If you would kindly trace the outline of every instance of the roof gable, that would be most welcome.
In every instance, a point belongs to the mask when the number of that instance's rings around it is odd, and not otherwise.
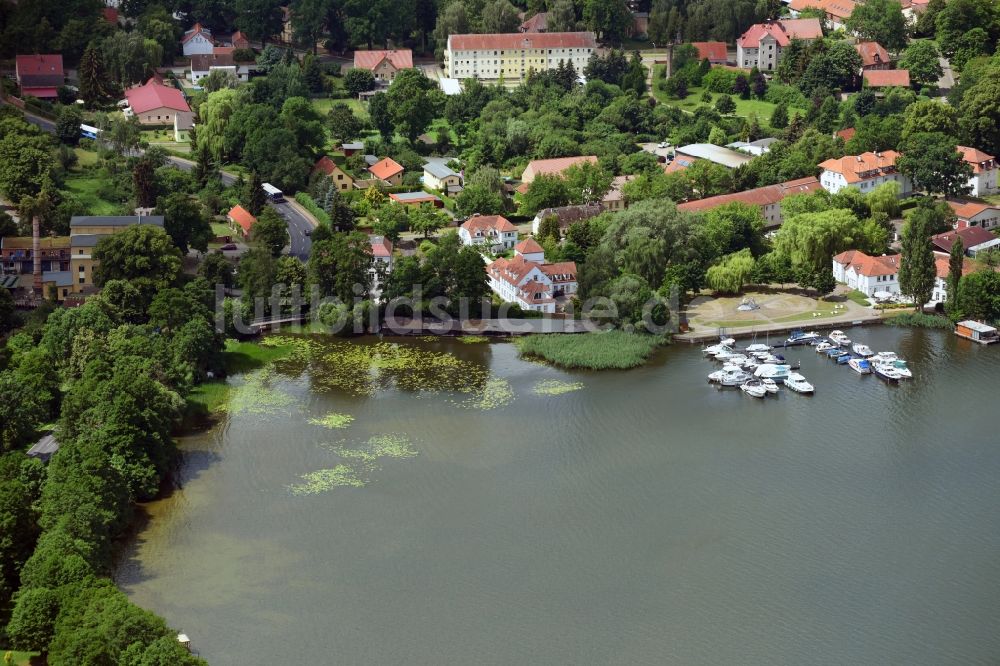
[[[390,158],[386,157],[369,167],[368,171],[381,180],[386,180],[404,171],[404,167],[399,164]]]

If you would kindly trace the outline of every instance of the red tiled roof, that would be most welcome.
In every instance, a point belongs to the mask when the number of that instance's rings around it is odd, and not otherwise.
[[[858,3],[853,0],[791,0],[788,7],[794,11],[801,11],[807,8],[815,8],[823,10],[828,16],[839,19],[843,21],[850,17]]]
[[[160,108],[168,108],[179,111],[191,111],[181,92],[174,87],[162,85],[152,80],[144,85],[125,90],[125,95],[131,109],[136,115]]]
[[[376,68],[383,60],[388,59],[391,64],[397,69],[413,68],[412,53],[411,49],[397,49],[395,50],[373,50],[369,51],[363,50],[354,52],[354,67],[363,69],[372,70]]]
[[[518,229],[506,218],[498,215],[484,216],[472,216],[460,226],[471,233],[492,229],[498,232],[514,232]]]
[[[547,32],[545,33],[505,33],[483,34],[460,34],[450,35],[448,39],[449,48],[453,51],[478,50],[506,50],[564,48],[597,48],[597,42],[595,34],[591,32]]]
[[[894,70],[866,70],[863,74],[864,83],[871,87],[907,87],[911,84],[908,70],[902,69]]]
[[[249,40],[243,32],[239,31],[235,31],[231,36],[230,40],[234,47],[249,47]]]
[[[187,42],[197,35],[200,34],[206,38],[209,42],[214,42],[211,32],[200,25],[200,23],[195,23],[191,30],[186,31],[181,40],[182,44]]]
[[[391,242],[387,238],[379,236],[373,236],[369,238],[370,242],[371,251],[374,257],[391,257],[393,246]]]
[[[950,252],[952,246],[956,239],[960,237],[963,242],[963,246],[967,249],[985,243],[992,241],[996,241],[998,237],[989,231],[979,226],[974,226],[946,232],[932,236],[931,240],[934,245],[945,252]]]
[[[700,60],[708,59],[710,62],[725,63],[728,57],[726,42],[710,41],[708,42],[694,42],[690,43],[698,50]]]
[[[545,32],[547,29],[547,24],[548,12],[538,12],[530,18],[524,21],[520,27],[521,32],[536,33]]]
[[[540,267],[545,274],[556,283],[563,282],[570,282],[575,281],[576,277],[577,269],[575,262],[557,262],[559,263],[542,264]]]
[[[848,183],[855,183],[860,182],[866,178],[861,175],[871,172],[876,172],[880,173],[895,170],[895,162],[899,155],[896,151],[889,150],[879,153],[868,152],[855,156],[847,156],[837,159],[829,159],[819,164],[819,168],[842,174]]]
[[[898,274],[900,255],[882,256],[873,257],[857,250],[850,250],[834,256],[833,260],[846,268],[853,267],[857,274],[869,277]]]
[[[587,156],[581,156],[534,160],[529,163],[522,175],[522,179],[526,178],[524,174],[530,174],[527,178],[526,182],[530,182],[535,177],[542,174],[555,175],[561,174],[569,168],[576,165],[587,163],[597,164],[598,160],[596,156],[591,155]]]
[[[993,161],[995,157],[975,148],[963,146],[956,146],[957,151],[963,154],[963,160],[973,165],[973,173],[981,173],[985,169],[997,168],[997,166]]]
[[[855,45],[856,50],[862,58],[863,67],[873,66],[888,63],[890,62],[890,58],[886,49],[876,42],[861,42]]]
[[[788,19],[754,24],[737,40],[737,44],[746,48],[759,48],[760,40],[769,34],[779,46],[787,46],[792,39],[817,39],[822,37],[822,29],[818,19],[812,18],[804,19]]]
[[[661,167],[666,174],[677,172],[685,169],[694,164],[698,159],[685,156],[678,156],[670,162],[665,164],[661,163]]]
[[[323,155],[314,165],[313,172],[320,171],[327,175],[331,175],[339,168],[333,160],[328,156]]]
[[[934,255],[936,274],[937,278],[946,279],[950,273],[950,257],[948,253],[934,251]],[[982,267],[979,263],[966,258],[963,263],[962,275],[965,276],[977,271]]]
[[[795,194],[812,192],[820,189],[820,182],[814,177],[804,178],[736,193],[721,195],[683,203],[677,206],[678,210],[690,212],[698,212],[713,209],[730,203],[737,202],[748,205],[762,207],[780,202],[786,197]]]
[[[609,202],[618,201],[623,199],[623,195],[622,188],[628,183],[636,179],[637,175],[623,175],[621,176],[615,176],[612,181],[611,186],[609,190],[602,199],[602,202]]]
[[[404,171],[404,167],[388,157],[381,160],[368,168],[368,171],[381,180],[386,180]]]
[[[956,200],[947,200],[948,206],[952,208],[956,215],[959,219],[968,220],[985,211],[992,209],[996,210],[998,207],[985,203],[972,201]]]
[[[243,229],[244,233],[249,233],[252,227],[255,223],[257,221],[255,217],[241,206],[237,205],[231,209],[227,215],[228,219],[237,224]]]
[[[58,54],[48,54],[46,55],[17,55],[15,61],[15,70],[19,85],[23,88],[54,88],[63,85],[65,76],[62,55]]]
[[[544,253],[544,250],[540,244],[532,238],[527,238],[514,246],[515,251],[523,255],[525,254]]]
[[[842,138],[845,142],[849,141],[856,135],[856,130],[853,126],[848,128],[842,129],[835,133],[836,136]]]

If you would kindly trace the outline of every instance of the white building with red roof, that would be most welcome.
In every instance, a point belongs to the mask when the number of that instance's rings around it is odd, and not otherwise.
[[[882,152],[867,152],[857,155],[827,160],[821,163],[820,183],[824,189],[834,194],[846,187],[853,187],[865,193],[871,192],[875,188],[887,182],[897,182],[900,186],[900,195],[909,194],[912,190],[912,183],[909,178],[900,173],[896,167],[896,161],[900,155],[895,151],[890,150]]]
[[[517,228],[503,216],[496,215],[488,216],[476,215],[466,220],[458,229],[458,234],[464,245],[473,246],[484,245],[493,251],[502,251],[512,249],[517,244],[518,234]]]
[[[969,227],[980,227],[984,229],[990,229],[1000,226],[1000,208],[986,202],[949,199],[947,203],[956,216],[955,229],[963,229]]]
[[[171,86],[164,85],[151,78],[146,84],[125,90],[126,104],[123,111],[126,116],[135,115],[141,124],[148,125],[158,125],[173,124],[175,114],[179,112],[191,112],[190,108],[180,90]]]
[[[971,188],[970,195],[975,196],[984,196],[998,193],[998,173],[1000,173],[1000,166],[995,157],[975,148],[963,146],[957,146],[958,152],[962,153],[964,161],[968,162],[973,167],[973,175],[968,184]]]
[[[852,0],[789,0],[788,5],[791,16],[796,17],[805,9],[810,8],[822,10],[830,26],[834,30],[844,29],[848,20],[859,3]]]
[[[866,87],[878,89],[897,87],[909,87],[911,82],[908,70],[902,69],[882,69],[880,70],[865,70],[863,73],[863,82]]]
[[[732,203],[740,203],[761,209],[767,227],[776,227],[782,224],[781,203],[785,197],[797,194],[806,194],[820,190],[820,182],[814,177],[803,178],[735,193],[715,196],[703,199],[678,204],[678,210],[693,213],[699,213]]]
[[[515,256],[511,259],[499,258],[486,267],[491,289],[505,302],[514,303],[526,310],[548,313],[555,313],[558,299],[575,293],[577,289],[576,266],[575,262],[545,263],[543,249],[534,239],[527,239],[515,247]]]
[[[369,236],[373,267],[377,271],[381,268],[382,272],[388,273],[392,268],[392,263],[393,245],[390,240],[382,236]]]
[[[835,280],[863,293],[871,298],[878,292],[899,295],[900,291],[898,279],[900,255],[887,255],[872,257],[858,250],[848,250],[833,257],[832,265]]]
[[[188,57],[200,54],[204,55],[212,53],[216,43],[211,31],[204,27],[199,23],[195,23],[193,27],[185,32],[181,40],[183,54]]]
[[[531,69],[540,72],[558,68],[560,61],[572,64],[578,74],[584,70],[591,54],[597,47],[596,35],[591,32],[544,32],[518,33],[458,34],[449,35],[444,55],[444,65],[447,77],[460,80],[470,78],[486,81],[496,81],[500,79],[511,82],[517,82],[523,79]]]
[[[371,71],[377,81],[391,82],[400,70],[413,68],[412,50],[408,49],[394,49],[392,50],[359,50],[354,52],[354,68],[363,69]]]
[[[42,99],[53,99],[58,97],[58,88],[65,84],[65,75],[62,54],[49,54],[47,55],[18,55],[15,59],[15,73],[22,97],[30,96]]]
[[[253,226],[258,219],[240,205],[236,205],[228,212],[227,217],[230,226],[241,236],[248,237]]]
[[[783,49],[787,47],[793,39],[809,42],[822,38],[822,29],[819,19],[808,18],[806,19],[787,19],[754,24],[737,39],[737,66],[748,69],[755,67],[762,71],[773,71],[780,60]]]

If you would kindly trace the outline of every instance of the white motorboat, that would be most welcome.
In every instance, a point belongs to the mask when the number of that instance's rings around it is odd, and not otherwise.
[[[818,353],[825,353],[831,349],[835,348],[835,345],[829,342],[824,341],[819,343],[815,347],[815,351]]]
[[[860,343],[854,343],[851,348],[853,352],[859,356],[866,358],[874,355],[874,352],[872,352],[871,348],[864,344]]]
[[[740,390],[750,396],[758,398],[763,398],[767,395],[767,390],[760,382],[748,381],[740,385]]]
[[[812,344],[822,337],[816,332],[804,332],[800,330],[793,330],[786,342],[786,346],[797,345]]]
[[[720,344],[728,346],[732,346],[734,345],[736,341],[735,339],[731,337],[726,337],[728,338],[721,338],[720,340]]]
[[[702,352],[706,356],[714,357],[718,353],[725,351],[732,351],[732,348],[730,346],[721,344],[716,344],[703,348]]]
[[[742,368],[743,367],[750,362],[750,359],[744,355],[740,354],[735,354],[727,357],[724,363],[737,366]]]
[[[733,356],[742,355],[730,348],[726,347],[714,354],[713,357],[717,360],[721,361],[725,361],[729,358]]]
[[[848,366],[860,374],[871,374],[872,370],[871,364],[867,359],[861,358],[851,358],[848,362]]]
[[[830,342],[837,345],[842,347],[850,345],[851,341],[842,331],[838,330],[834,330],[827,336]]]
[[[785,364],[761,364],[754,372],[754,376],[763,379],[770,379],[776,382],[783,382],[789,375],[792,366]]]
[[[900,374],[892,364],[888,362],[874,362],[872,365],[874,374],[880,379],[889,383],[898,383],[901,378],[902,378]]]
[[[880,351],[873,355],[871,360],[874,362],[893,362],[898,359],[897,353],[890,351]]]
[[[912,371],[909,368],[905,360],[898,358],[892,362],[893,366],[902,379],[909,379],[913,377]]]
[[[738,369],[734,372],[726,373],[719,381],[720,384],[724,386],[737,386],[741,385],[753,377],[741,369]]]
[[[720,382],[726,375],[741,371],[740,367],[734,365],[726,364],[719,370],[713,372],[708,375],[708,380],[711,382]]]
[[[777,384],[773,379],[765,378],[760,380],[761,385],[763,386],[768,393],[774,394],[778,393],[779,388]]]
[[[804,394],[811,394],[815,391],[813,385],[808,382],[802,374],[792,372],[785,380],[784,385],[791,390]]]
[[[769,352],[772,348],[768,345],[759,343],[755,343],[748,346],[745,351],[750,354],[758,352]]]

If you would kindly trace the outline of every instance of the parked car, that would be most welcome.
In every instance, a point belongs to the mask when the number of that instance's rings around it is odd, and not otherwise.
[[[233,243],[228,243],[219,248],[223,251],[230,251],[235,250],[237,249],[237,245]]]

